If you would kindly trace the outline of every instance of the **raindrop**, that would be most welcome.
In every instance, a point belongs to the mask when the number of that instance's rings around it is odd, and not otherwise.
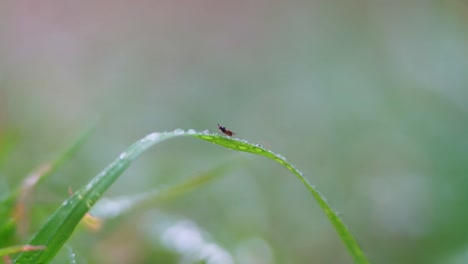
[[[189,134],[196,134],[196,131],[194,129],[190,129],[186,132]]]
[[[180,135],[185,133],[186,132],[182,129],[177,129],[172,132],[176,135]]]
[[[264,149],[264,146],[261,144],[255,144],[256,147]]]
[[[286,158],[280,154],[276,154],[277,157],[285,161],[286,161]]]
[[[76,255],[71,247],[68,247],[69,251],[69,253],[70,263],[75,264],[77,263],[76,259]]]
[[[209,130],[205,130],[201,132],[204,134],[214,134]]]
[[[120,159],[124,159],[127,155],[127,154],[128,153],[124,152],[120,154],[119,157]]]
[[[152,133],[148,135],[140,141],[142,142],[153,141],[159,138],[160,137],[160,133],[159,133],[156,132]]]

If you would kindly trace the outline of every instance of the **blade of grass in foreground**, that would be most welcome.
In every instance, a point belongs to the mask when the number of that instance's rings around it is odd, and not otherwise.
[[[324,198],[315,187],[310,184],[297,169],[287,162],[285,158],[270,151],[257,144],[251,144],[246,141],[237,139],[229,138],[208,132],[197,132],[193,130],[184,131],[179,129],[172,132],[157,133],[153,133],[145,137],[132,145],[100,173],[91,180],[87,185],[76,192],[61,205],[36,234],[30,242],[31,245],[44,245],[48,248],[43,251],[24,252],[20,254],[16,260],[16,263],[46,263],[50,261],[71,235],[73,231],[82,218],[96,202],[101,196],[138,156],[146,150],[155,144],[170,138],[181,136],[190,136],[202,139],[232,149],[261,155],[272,159],[289,169],[308,189],[324,211],[348,249],[356,263],[368,263],[367,259],[357,243],[347,228],[338,216],[331,208]]]

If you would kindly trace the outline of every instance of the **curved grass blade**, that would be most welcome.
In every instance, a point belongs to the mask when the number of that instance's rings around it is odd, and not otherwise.
[[[35,235],[30,242],[31,245],[46,245],[47,249],[43,251],[26,252],[20,253],[14,263],[35,264],[49,263],[56,254],[68,239],[83,217],[102,195],[128,167],[132,161],[151,146],[166,139],[182,135],[185,133],[178,131],[167,133],[153,133],[140,140],[129,147],[125,152],[121,153],[117,159],[111,163],[85,186],[77,191],[72,196],[65,200],[62,204],[51,216],[47,221]]]
[[[262,145],[250,143],[244,140],[234,139],[222,136],[214,135],[196,135],[194,136],[228,148],[240,151],[261,155],[274,160],[282,165],[292,172],[307,188],[313,196],[327,216],[354,259],[355,263],[359,263],[364,264],[369,262],[360,247],[346,226],[339,217],[337,213],[330,206],[323,195],[319,192],[315,186],[309,183],[302,173],[297,169],[282,156],[264,148]]]
[[[47,249],[43,251],[27,252],[21,253],[16,260],[16,263],[46,263],[51,260],[71,235],[73,231],[82,218],[102,195],[140,154],[155,144],[170,138],[181,136],[191,136],[205,140],[232,149],[261,155],[272,159],[289,169],[309,190],[334,226],[340,237],[342,239],[356,263],[369,263],[359,246],[337,214],[333,211],[325,199],[314,186],[309,183],[297,169],[287,162],[285,158],[270,151],[264,148],[260,145],[252,144],[242,140],[229,138],[207,132],[197,132],[193,130],[184,131],[179,129],[172,132],[157,133],[153,133],[145,137],[132,145],[105,169],[91,180],[87,185],[79,190],[71,197],[66,200],[54,213],[37,233],[30,242],[31,245],[46,245]]]

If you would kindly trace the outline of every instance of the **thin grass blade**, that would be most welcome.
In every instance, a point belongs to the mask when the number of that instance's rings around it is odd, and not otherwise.
[[[155,144],[170,138],[181,136],[190,136],[201,139],[232,149],[264,156],[274,160],[289,170],[305,185],[327,216],[353,257],[356,263],[368,263],[367,259],[354,238],[342,221],[315,187],[308,182],[300,171],[299,171],[283,157],[270,151],[257,144],[253,144],[243,140],[235,139],[210,133],[198,132],[192,130],[184,131],[179,129],[172,132],[156,133],[152,133],[131,146],[106,168],[91,180],[89,184],[79,190],[62,204],[38,232],[30,242],[31,245],[46,245],[47,249],[43,251],[27,252],[21,253],[16,260],[16,263],[46,263],[51,260],[71,235],[73,231],[82,218],[103,194],[139,155]]]

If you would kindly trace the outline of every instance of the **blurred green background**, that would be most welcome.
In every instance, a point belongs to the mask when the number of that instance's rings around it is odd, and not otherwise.
[[[216,122],[225,125],[241,138],[260,143],[289,159],[317,186],[343,218],[372,263],[468,263],[468,1],[368,1],[1,1],[0,6],[0,133],[4,150],[11,146],[0,162],[0,192],[7,193],[40,163],[49,161],[92,121],[99,120],[97,129],[73,158],[36,190],[33,233],[68,195],[68,186],[76,190],[85,184],[131,143],[151,132],[178,128],[216,131]],[[236,156],[249,157],[220,178],[189,194],[106,222],[100,232],[77,231],[54,263],[63,263],[73,255],[81,263],[193,263],[193,254],[207,254],[208,263],[350,263],[352,259],[323,213],[305,188],[286,170],[266,159],[237,153],[192,139],[181,139],[164,143],[149,151],[126,172],[105,195],[111,197],[136,194],[192,177]],[[193,253],[190,245],[202,248],[204,253]]]

